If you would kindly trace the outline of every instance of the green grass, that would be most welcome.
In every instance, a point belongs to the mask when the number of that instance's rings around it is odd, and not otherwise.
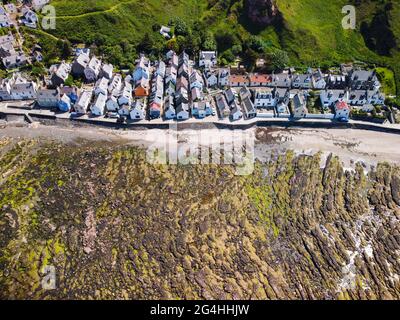
[[[393,71],[389,69],[381,67],[377,67],[376,70],[377,75],[382,85],[382,89],[385,94],[388,95],[395,95],[396,93],[396,86]]]

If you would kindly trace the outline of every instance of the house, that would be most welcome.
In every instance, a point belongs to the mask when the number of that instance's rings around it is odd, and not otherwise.
[[[183,65],[182,63],[178,69],[178,74],[177,72],[178,77],[184,77],[188,79],[189,79],[190,72],[189,67],[189,65],[184,63]]]
[[[318,90],[322,90],[326,88],[327,84],[326,79],[325,81],[325,76],[320,69],[317,69],[312,75],[312,88]]]
[[[196,102],[192,104],[192,114],[193,116],[201,119],[206,117],[212,115],[213,112],[212,107],[210,101],[199,101],[201,102]]]
[[[166,64],[163,62],[165,61],[159,60],[157,66],[155,73],[155,75],[157,75],[161,77],[162,78],[164,78],[166,74]]]
[[[11,79],[1,79],[0,82],[0,101],[5,101],[12,100],[11,95]]]
[[[178,60],[178,65],[180,66],[184,64],[187,65],[189,65],[189,55],[184,51],[179,55]]]
[[[29,81],[21,76],[20,74],[14,74],[12,80],[10,91],[12,100],[31,100],[36,99],[37,95],[37,85],[33,81]]]
[[[143,79],[143,78],[149,80],[150,78],[150,73],[149,68],[150,64],[148,59],[144,56],[142,55],[138,61],[136,65],[135,69],[132,76],[134,82],[137,82]]]
[[[290,92],[288,89],[284,88],[275,88],[274,90],[274,94],[276,102],[276,112],[280,115],[285,115],[289,116],[290,114],[289,110],[290,96]]]
[[[199,67],[205,68],[209,68],[213,67],[217,65],[217,52],[215,51],[200,51],[199,56]]]
[[[185,120],[189,119],[189,107],[187,103],[185,103],[181,102],[183,103],[178,104],[176,110],[176,116],[177,120]]]
[[[166,58],[168,62],[168,65],[176,68],[177,70],[179,63],[179,58],[177,54],[172,50],[171,50],[166,54]]]
[[[145,112],[144,101],[142,100],[136,100],[133,104],[130,113],[130,118],[133,120],[141,120],[145,119]]]
[[[3,58],[16,54],[16,52],[14,48],[14,45],[15,39],[11,32],[6,35],[2,36],[0,36],[0,57]]]
[[[151,93],[149,98],[150,104],[151,102],[155,102],[157,103],[161,106],[163,104],[164,88],[164,84],[163,79],[161,76],[157,75],[153,78],[152,83]]]
[[[53,68],[53,72],[51,76],[51,82],[54,87],[57,87],[63,85],[67,79],[71,71],[71,66],[63,61],[61,64],[56,67]]]
[[[106,96],[108,95],[108,87],[109,81],[107,78],[103,77],[96,82],[94,90],[94,93],[97,97],[97,95],[102,94]]]
[[[42,62],[44,58],[42,53],[39,51],[34,51],[32,54],[33,61],[36,62]]]
[[[75,87],[66,86],[62,86],[58,88],[60,95],[60,96],[67,95],[73,105],[77,101],[79,97],[79,93],[77,88]]]
[[[120,107],[118,111],[118,114],[121,116],[127,117],[131,115],[130,114],[131,109],[130,105],[126,104],[125,104],[121,106]]]
[[[118,103],[120,106],[125,105],[130,105],[132,102],[132,90],[133,92],[132,85],[129,83],[125,82],[125,85],[121,95],[120,95],[118,99]]]
[[[378,90],[381,86],[381,85],[376,75],[375,71],[357,70],[352,70],[349,75],[349,88],[354,91],[355,90]]]
[[[204,86],[204,82],[202,77],[198,71],[196,70],[194,70],[191,74],[189,79],[190,81],[190,89],[197,88],[201,91],[203,91]]]
[[[100,60],[94,56],[90,59],[90,60],[84,71],[85,78],[87,82],[95,82],[98,78],[100,74],[102,63],[101,65],[101,60]]]
[[[101,93],[96,97],[94,105],[93,103],[90,109],[91,109],[91,111],[92,115],[99,116],[101,116],[105,114],[107,96]]]
[[[176,90],[176,85],[172,82],[166,82],[165,89],[165,95],[169,96],[173,96],[175,94]]]
[[[150,89],[149,80],[145,78],[143,78],[137,82],[134,91],[135,96],[138,97],[144,97],[149,96],[150,92]]]
[[[221,89],[222,88],[229,86],[230,70],[229,68],[220,68],[218,71],[218,85]]]
[[[106,105],[107,111],[111,112],[115,112],[118,111],[119,107],[118,98],[117,100],[116,96],[111,95],[108,99],[106,103]]]
[[[45,108],[53,108],[58,106],[59,97],[59,93],[57,89],[38,89],[37,94],[36,100],[39,106]]]
[[[247,95],[243,97],[245,98],[241,98],[242,106],[242,108],[244,112],[244,117],[247,119],[255,118],[257,115],[257,113],[253,103],[251,100],[250,96]]]
[[[237,91],[233,88],[228,88],[230,89],[225,90],[224,94],[227,102],[229,106],[230,105],[237,99],[238,99],[238,95]]]
[[[170,83],[176,84],[177,80],[177,72],[178,72],[176,67],[174,66],[170,66],[166,68],[165,77],[165,82],[166,84],[172,82]]]
[[[188,91],[184,88],[183,87],[176,91],[175,95],[176,103],[178,104],[182,102],[187,104],[188,102],[189,104],[189,98]]]
[[[324,108],[328,108],[334,105],[336,102],[341,101],[345,101],[347,102],[349,97],[348,92],[344,90],[324,89],[326,90],[321,91],[320,96],[321,103]]]
[[[182,88],[186,90],[187,92],[189,89],[189,83],[187,79],[188,78],[183,77],[179,77],[176,84],[176,91],[180,91]]]
[[[28,59],[27,58],[23,52],[18,52],[14,54],[13,54],[2,59],[3,64],[6,69],[11,69],[18,68],[27,64],[28,63]]]
[[[32,0],[32,7],[35,11],[39,11],[40,10],[51,1],[49,0]]]
[[[122,82],[122,78],[121,74],[115,74],[110,83],[108,87],[108,93],[113,96],[116,97],[118,97],[121,93],[123,83]]]
[[[326,87],[327,89],[338,90],[345,90],[347,87],[347,83],[346,76],[344,75],[334,75],[330,74],[327,79],[327,83]]]
[[[213,69],[205,69],[203,74],[205,81],[205,83],[208,88],[212,88],[217,86],[218,84],[218,76],[217,72]]]
[[[229,86],[232,87],[237,87],[248,86],[250,83],[248,77],[244,75],[230,75],[229,80]]]
[[[175,55],[177,58],[177,55],[175,51],[171,50],[170,50],[166,53],[165,58],[166,60],[170,62],[172,61],[170,61]],[[178,65],[178,60],[177,63]]]
[[[268,86],[282,88],[291,88],[292,83],[291,76],[290,74],[286,73],[282,73],[278,74],[273,74],[272,76],[272,80],[268,85]]]
[[[367,100],[369,104],[376,105],[384,105],[385,101],[385,96],[378,90],[367,90]]]
[[[243,117],[243,113],[242,113],[240,105],[235,101],[234,101],[231,106],[230,113],[230,120],[232,121],[236,121],[242,118]]]
[[[7,12],[7,13],[11,14],[15,14],[18,13],[18,10],[15,4],[13,3],[7,3],[9,4],[5,4],[5,6],[4,6]],[[45,0],[48,1],[50,0]]]
[[[198,102],[202,100],[203,100],[203,95],[201,91],[198,89],[200,88],[194,87],[191,91],[192,102]]]
[[[67,94],[62,94],[57,103],[57,105],[58,109],[62,112],[69,112],[71,109],[72,104],[71,100]]]
[[[80,44],[76,47],[75,52],[75,56],[77,57],[82,54],[84,54],[89,57],[91,52],[90,48],[85,47],[85,45],[84,44]]]
[[[249,76],[249,86],[254,87],[263,87],[268,85],[272,80],[271,76],[270,75],[262,74],[253,74]]]
[[[107,79],[110,80],[112,79],[113,71],[113,65],[111,64],[103,64],[101,69],[100,74],[99,76]]]
[[[354,91],[350,91],[349,94],[348,103],[353,106],[362,106],[368,103],[367,96],[367,90],[352,90]]]
[[[223,119],[230,116],[230,110],[227,102],[224,95],[222,94],[218,94],[215,98],[219,116],[222,120]]]
[[[293,117],[296,118],[305,118],[308,113],[307,107],[306,104],[306,99],[304,95],[300,93],[296,93],[293,99]]]
[[[158,103],[154,101],[150,103],[149,110],[149,115],[151,119],[156,119],[161,117],[161,105]]]
[[[28,27],[33,28],[37,28],[38,18],[37,14],[26,6],[24,6],[21,11],[22,18],[21,19],[21,23]]]
[[[164,38],[169,39],[171,38],[171,28],[165,26],[161,26],[160,33]]]
[[[346,101],[337,101],[335,104],[335,119],[344,119],[348,120],[350,113],[350,108]]]
[[[72,74],[75,76],[83,76],[86,68],[88,65],[90,61],[90,57],[87,55],[83,53],[81,54],[79,54],[75,59],[72,65]]]
[[[270,88],[267,88],[263,89],[259,89],[255,90],[254,100],[254,104],[256,108],[261,108],[272,109],[276,107],[278,101],[277,100],[275,96],[275,89]]]
[[[92,99],[92,91],[90,90],[86,90],[82,92],[77,102],[74,106],[75,112],[79,114],[86,114],[87,111],[89,106]]]
[[[174,100],[172,96],[168,96],[165,98],[164,105],[164,118],[167,119],[167,120],[176,118],[176,114],[174,104]]]
[[[296,74],[292,76],[292,82],[291,80],[292,88],[297,89],[311,89],[312,87],[312,75],[310,74]]]
[[[245,86],[243,86],[239,91],[239,95],[242,100],[246,98],[251,98],[251,93],[249,89]]]

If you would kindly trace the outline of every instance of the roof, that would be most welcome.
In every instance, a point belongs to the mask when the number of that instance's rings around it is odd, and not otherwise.
[[[255,83],[270,83],[272,81],[272,77],[270,75],[262,74],[254,74],[249,76],[250,82]]]
[[[305,100],[303,95],[301,94],[296,94],[293,99],[294,105],[295,110],[301,109],[305,107]]]
[[[340,110],[349,109],[349,104],[348,106],[347,102],[343,101],[338,101],[337,103],[336,101],[335,108],[336,110]]]
[[[244,83],[248,81],[248,80],[247,76],[241,75],[230,75],[229,80],[232,83]]]

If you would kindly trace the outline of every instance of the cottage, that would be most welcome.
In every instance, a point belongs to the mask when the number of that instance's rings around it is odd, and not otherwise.
[[[234,101],[238,99],[238,95],[237,91],[233,88],[228,88],[230,89],[225,90],[224,95],[225,93],[226,102],[227,100],[228,105],[231,105]]]
[[[63,85],[67,79],[71,71],[71,66],[68,64],[64,62],[61,63],[61,64],[56,67],[54,67],[53,72],[51,76],[51,82],[54,87],[57,87]]]
[[[349,99],[348,101],[350,105],[355,106],[362,106],[368,103],[367,96],[367,90],[354,90],[349,92]]]
[[[84,74],[87,82],[95,82],[98,78],[100,74],[101,68],[101,60],[100,60],[94,56],[93,56],[84,70]]]
[[[189,89],[189,83],[187,79],[188,78],[183,77],[179,77],[177,81],[176,87],[176,91],[180,91],[181,89],[185,89],[187,92]]]
[[[190,89],[197,88],[201,91],[203,90],[204,86],[204,82],[202,77],[198,71],[196,70],[195,70],[191,73],[190,78]]]
[[[7,3],[9,4],[5,4],[5,6],[4,6],[7,12],[7,13],[11,14],[15,14],[18,13],[18,10],[15,4],[13,3]],[[50,0],[46,0],[48,1]]]
[[[204,75],[205,83],[208,88],[213,88],[217,86],[218,84],[218,76],[217,72],[213,69],[205,69],[203,75]]]
[[[208,101],[199,101],[201,102],[196,102],[192,104],[192,114],[193,116],[201,119],[206,117],[212,115],[213,110],[212,109],[211,103]]]
[[[244,113],[244,117],[247,119],[255,118],[257,115],[257,113],[253,103],[251,100],[250,96],[247,95],[242,98],[242,106]]]
[[[357,90],[380,90],[378,89],[382,86],[381,85],[376,75],[375,71],[358,70],[354,70],[350,72],[349,79],[349,88],[354,91]]]
[[[171,67],[174,67],[176,69],[178,68],[179,62],[179,58],[177,54],[174,51],[170,50],[167,54],[168,65]]]
[[[310,74],[296,74],[292,76],[292,88],[297,89],[311,89],[312,85],[312,75]]]
[[[96,96],[100,94],[102,94],[106,96],[108,95],[108,88],[109,80],[106,78],[104,77],[98,80],[97,81],[95,85],[94,92]]]
[[[230,119],[231,121],[235,121],[239,120],[243,117],[243,113],[242,113],[240,105],[235,101],[234,101],[231,106],[230,113]]]
[[[218,71],[218,85],[221,89],[222,88],[229,86],[230,70],[229,68],[220,68]]]
[[[230,116],[230,110],[227,102],[224,95],[223,94],[219,94],[215,97],[216,101],[216,105],[218,110],[218,113],[220,118],[223,119]]]
[[[92,91],[90,90],[86,90],[82,92],[77,102],[74,106],[75,112],[79,114],[86,114],[87,111],[90,103],[92,99]]]
[[[148,59],[144,56],[141,56],[137,64],[132,76],[134,82],[137,82],[143,80],[141,79],[145,79],[149,80],[150,78],[150,73],[149,68],[150,64]]]
[[[178,77],[184,77],[188,79],[189,79],[190,72],[189,67],[187,64],[182,64],[178,69]]]
[[[327,89],[338,90],[345,90],[347,87],[347,83],[346,76],[342,75],[334,75],[330,74],[328,77],[328,79],[326,87]]]
[[[186,104],[189,103],[189,98],[188,91],[184,88],[183,87],[176,91],[175,96],[176,102],[177,104],[184,103]]]
[[[75,59],[72,65],[72,74],[75,76],[83,76],[86,68],[88,65],[90,61],[90,57],[87,55],[83,53],[81,54],[79,54]]]
[[[118,111],[119,107],[118,98],[117,100],[116,96],[111,95],[108,99],[106,103],[106,105],[107,111],[111,112],[115,112]]]
[[[170,66],[166,68],[165,77],[165,84],[172,83],[176,85],[177,79],[177,70],[175,66]]]
[[[72,103],[76,103],[77,99],[78,101],[79,94],[79,90],[75,87],[66,86],[62,86],[58,88],[59,90],[60,96],[67,95],[71,102]]]
[[[209,68],[213,67],[217,65],[217,53],[214,51],[200,51],[199,58],[199,67],[208,68]]]
[[[125,82],[125,85],[123,90],[122,93],[118,99],[118,103],[120,106],[125,105],[130,105],[132,102],[132,90],[133,92],[132,85],[129,83]]]
[[[71,109],[72,104],[71,100],[67,94],[62,94],[57,103],[57,105],[58,109],[62,112],[69,112]]]
[[[262,108],[271,109],[275,108],[278,102],[275,96],[275,89],[270,88],[267,88],[263,89],[259,89],[255,91],[254,104],[256,108]]]
[[[135,96],[138,97],[144,97],[149,96],[150,92],[150,87],[149,80],[145,78],[143,78],[137,82],[136,85],[134,92]]]
[[[322,90],[326,88],[327,84],[326,79],[325,81],[325,76],[320,69],[317,69],[312,75],[312,88],[316,89],[317,90]]]
[[[149,115],[151,119],[156,119],[161,117],[161,105],[158,103],[153,101],[153,102],[150,103],[149,110]]]
[[[168,96],[165,98],[164,105],[164,118],[168,120],[170,119],[174,119],[176,118],[176,114],[174,105],[174,101],[172,96]]]
[[[33,81],[29,81],[24,78],[20,75],[18,74],[14,74],[13,77],[11,87],[11,99],[14,100],[31,100],[36,99],[37,95],[37,85]]]
[[[369,104],[376,105],[383,105],[385,102],[385,96],[378,90],[367,90],[367,100]]]
[[[253,74],[249,76],[249,85],[252,87],[263,87],[268,85],[272,80],[271,76],[270,75],[262,74]]]
[[[101,116],[105,114],[107,96],[101,93],[96,97],[95,102],[91,107],[91,111],[92,115],[97,116]]]
[[[130,118],[133,120],[141,120],[145,119],[145,114],[144,101],[140,100],[136,100],[133,104],[130,113]]]
[[[59,99],[59,94],[58,90],[54,89],[38,89],[37,94],[37,96],[36,100],[39,106],[45,108],[52,108],[57,107]]]
[[[294,96],[293,101],[293,117],[296,118],[305,118],[308,113],[307,107],[306,104],[306,100],[304,95],[300,93],[298,93]]]
[[[245,86],[243,86],[239,91],[239,95],[242,100],[246,98],[251,98],[251,93],[249,89]]]
[[[14,41],[15,41],[14,37],[11,32],[8,35],[0,36],[0,57],[3,58],[16,54],[16,52],[14,48]]]
[[[126,117],[130,116],[131,109],[130,105],[126,104],[125,104],[121,106],[120,107],[118,111],[118,114],[121,116]]]
[[[177,120],[185,120],[189,119],[189,107],[187,103],[183,103],[178,104],[176,110],[176,116]]]
[[[9,79],[1,79],[0,82],[0,101],[3,101],[12,100],[11,95],[11,80]]]
[[[27,64],[28,62],[28,60],[26,56],[23,52],[18,52],[16,53],[11,55],[3,58],[2,60],[3,64],[6,69],[11,69],[18,68]]]
[[[335,119],[339,119],[341,120],[343,119],[348,120],[350,113],[350,108],[346,101],[337,101],[335,104]]]
[[[40,10],[51,1],[49,0],[32,0],[32,6],[35,11],[39,11]]]
[[[179,55],[178,60],[179,67],[180,66],[184,64],[188,66],[189,64],[189,55],[184,51]]]
[[[172,82],[167,82],[165,88],[165,95],[169,96],[173,96],[175,94],[176,90],[176,85]]]
[[[161,60],[159,60],[157,66],[155,73],[155,75],[157,75],[161,77],[162,78],[164,78],[166,74],[166,64]]]
[[[37,28],[38,18],[37,14],[33,11],[28,8],[29,7],[24,6],[21,11],[22,18],[21,19],[21,23],[28,27],[33,28]]]
[[[198,102],[202,100],[203,100],[203,95],[201,91],[200,92],[199,88],[195,87],[191,90],[192,102]]]
[[[269,86],[281,88],[291,88],[292,83],[291,76],[290,74],[286,73],[282,73],[278,74],[273,74],[272,77],[272,81],[267,85]]]
[[[229,86],[232,87],[237,87],[248,86],[250,83],[248,77],[244,75],[230,75],[229,80]]]
[[[164,38],[169,39],[171,38],[171,28],[170,28],[166,26],[161,26],[160,33]]]
[[[110,83],[108,87],[108,93],[113,96],[116,97],[118,97],[121,93],[122,88],[123,84],[122,82],[122,78],[121,74],[115,74]]]
[[[321,91],[320,96],[321,103],[324,108],[328,108],[334,105],[336,102],[341,101],[345,101],[347,102],[349,97],[348,92],[344,90],[330,90],[326,89],[326,90]]]
[[[113,65],[111,64],[103,64],[101,70],[101,71],[99,76],[107,79],[110,80],[112,79],[113,71]]]

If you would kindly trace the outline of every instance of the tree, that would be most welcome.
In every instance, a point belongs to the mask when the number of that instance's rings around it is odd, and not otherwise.
[[[289,63],[289,58],[287,52],[282,50],[275,50],[274,52],[270,53],[269,58],[271,66],[273,69],[274,70],[281,70],[285,68]]]
[[[179,35],[184,36],[188,35],[189,31],[189,29],[185,21],[184,22],[181,18],[177,18],[175,21],[175,35]]]
[[[216,42],[214,37],[212,33],[211,32],[207,32],[205,36],[205,38],[203,42],[203,48],[204,50],[215,51],[217,48]]]
[[[154,44],[152,39],[149,34],[150,33],[145,33],[145,34],[142,39],[138,45],[138,51],[141,52],[149,53],[152,51]]]
[[[72,55],[72,46],[69,40],[64,40],[62,46],[62,58],[65,59],[66,59]]]

